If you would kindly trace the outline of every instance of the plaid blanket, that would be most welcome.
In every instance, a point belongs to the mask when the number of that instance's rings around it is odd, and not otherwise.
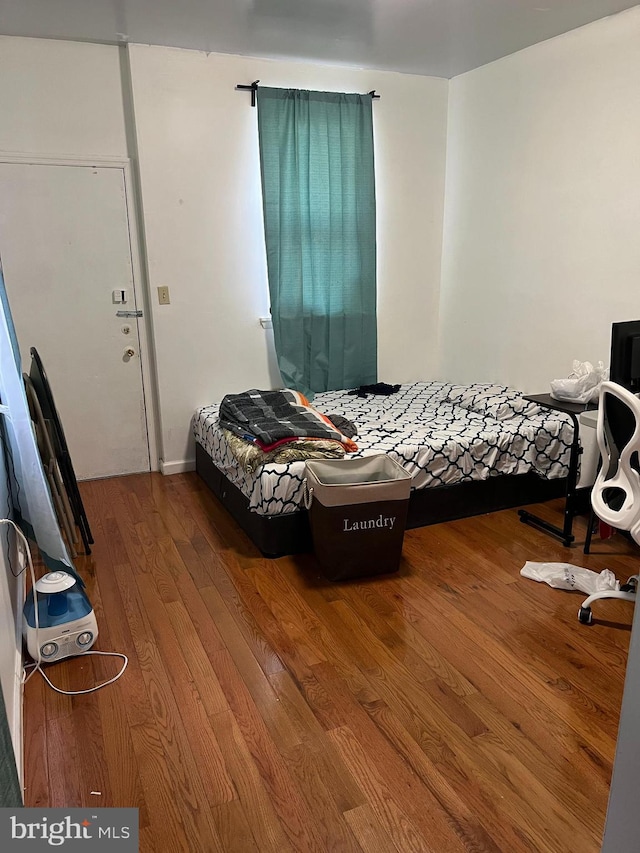
[[[340,441],[349,452],[355,452],[357,445],[350,439],[339,431],[328,418],[311,406],[306,398],[299,392],[289,389],[277,391],[262,391],[253,389],[239,394],[226,395],[220,404],[219,420],[222,427],[245,439],[257,438],[266,444],[271,444],[283,438],[298,437],[330,439]]]

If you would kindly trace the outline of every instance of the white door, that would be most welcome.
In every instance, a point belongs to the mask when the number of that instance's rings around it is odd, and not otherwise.
[[[150,470],[150,465],[137,318],[122,319],[115,312],[136,310],[124,173],[123,168],[0,163],[0,258],[21,351],[24,372],[30,372],[30,347],[36,347],[48,376],[78,480]],[[125,291],[125,303],[115,304],[113,290]]]

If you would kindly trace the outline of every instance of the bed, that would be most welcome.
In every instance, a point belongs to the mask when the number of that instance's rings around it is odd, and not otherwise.
[[[357,426],[357,450],[348,457],[388,453],[413,475],[408,528],[546,500],[564,494],[573,434],[572,420],[564,414],[542,409],[524,398],[520,392],[499,385],[477,384],[463,386],[440,382],[419,382],[402,385],[395,394],[360,397],[347,391],[333,391],[316,394],[312,405],[328,416],[341,415]],[[304,461],[262,464],[254,471],[245,470],[233,453],[218,420],[219,404],[202,407],[194,415],[193,426],[196,443],[196,470],[265,556],[273,557],[310,550],[311,544],[307,515],[303,505]]]

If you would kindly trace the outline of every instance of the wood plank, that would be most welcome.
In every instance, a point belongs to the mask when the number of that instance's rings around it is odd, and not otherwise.
[[[332,794],[335,773],[319,773],[318,753],[307,744],[300,744],[287,750],[284,754],[296,781],[298,788],[313,811],[323,850],[330,850],[342,853],[364,853],[344,818]]]
[[[336,752],[331,742],[327,739],[325,731],[306,700],[302,689],[298,688],[294,681],[287,672],[273,674],[270,678],[281,702],[285,703],[289,714],[299,727],[301,747],[314,754],[316,772],[324,779],[329,779],[331,794],[341,812],[345,812],[365,803],[364,795]]]
[[[146,725],[135,725],[130,728],[134,753],[137,761],[146,805],[150,817],[148,837],[154,840],[150,851],[168,849],[180,853],[194,850],[193,831],[189,812],[183,809],[175,793],[170,761],[166,757],[163,741],[155,727]],[[195,837],[209,840],[209,833],[201,834],[197,831]],[[222,850],[221,846],[212,841],[212,850]]]
[[[83,802],[83,787],[78,757],[81,747],[74,734],[74,722],[71,716],[52,718],[48,723],[47,747],[48,751],[47,761],[49,772],[49,788],[50,794],[49,807],[64,807],[72,803],[80,806]]]
[[[213,807],[212,814],[225,853],[261,853],[260,848],[256,845],[246,814],[240,801],[236,799],[229,802],[221,803]]]
[[[267,619],[271,624],[272,629],[277,626],[277,621],[265,604],[254,586],[234,559],[228,559],[223,568],[214,557],[211,547],[203,536],[193,538],[194,549],[207,569],[208,574],[219,592],[250,648],[266,674],[283,670],[282,661],[270,643],[266,642],[261,626]]]
[[[278,817],[274,803],[270,796],[267,782],[261,775],[251,752],[244,738],[233,713],[218,714],[211,722],[219,740],[226,764],[232,778],[249,827],[261,853],[291,853],[294,849],[290,843]]]
[[[534,853],[537,848],[525,836],[501,811],[501,804],[494,798],[484,798],[478,782],[469,778],[459,796],[454,786],[456,781],[449,781],[448,774],[430,760],[419,744],[411,735],[408,729],[384,702],[379,702],[366,709],[380,730],[436,799],[447,815],[453,831],[462,839],[466,849],[484,851],[525,850]]]
[[[350,732],[359,744],[358,750],[365,749],[367,759],[376,769],[374,775],[377,780],[377,772],[383,768],[385,786],[390,785],[395,802],[408,814],[412,825],[418,825],[423,835],[439,849],[439,845],[451,850],[465,849],[455,833],[451,833],[448,817],[430,790],[418,783],[418,777],[397,751],[392,748],[367,708],[359,702],[328,664],[322,664],[313,668],[330,699],[332,707],[340,710],[342,718],[350,722],[349,726],[341,724],[327,732],[338,748],[334,735],[336,731]],[[339,750],[355,780],[371,802],[372,790],[369,785],[370,779],[363,777],[361,765],[349,761],[344,751]],[[372,706],[377,707],[380,703],[377,699]]]
[[[210,677],[201,678],[198,691],[193,681],[177,637],[173,631],[156,588],[149,576],[140,574],[137,581],[146,616],[158,648],[158,661],[171,658],[173,664],[168,673],[172,696],[166,692],[167,710],[177,710],[184,727],[184,760],[197,769],[200,779],[194,780],[197,788],[205,792],[208,804],[213,806],[236,799],[236,793],[228,773],[217,740],[208,724],[207,706],[212,707],[215,713],[227,708],[226,702],[221,702],[221,690],[213,670],[209,667]],[[182,733],[182,728],[174,717],[177,735]],[[159,664],[156,669],[161,673]]]
[[[152,775],[158,775],[149,765],[152,759],[162,757],[164,774],[171,782],[176,807],[184,814],[184,830],[191,845],[197,847],[201,839],[206,839],[212,850],[222,850],[208,807],[208,799],[180,713],[176,699],[170,688],[168,674],[158,650],[157,639],[149,622],[144,603],[135,587],[136,580],[125,568],[114,567],[120,587],[126,589],[125,605],[148,694],[154,724],[134,727],[134,745],[144,786],[143,766]],[[149,759],[142,763],[148,747]],[[164,815],[157,815],[157,819],[164,820]],[[156,817],[150,808],[152,820]],[[142,571],[137,580],[145,576]],[[147,788],[145,794],[150,796]]]
[[[454,631],[461,636],[460,642],[469,641],[472,652],[466,667],[469,672],[472,667],[489,666],[497,672],[499,679],[510,681],[506,689],[510,689],[517,683],[522,683],[528,691],[540,697],[543,703],[561,715],[566,707],[567,691],[562,684],[549,673],[549,680],[538,672],[519,656],[513,654],[510,648],[489,636],[477,626],[475,617],[465,614],[472,612],[462,607],[451,606],[439,593],[431,589],[427,605],[422,597],[426,590],[420,579],[413,576],[406,581],[410,588],[417,587],[422,594],[413,600],[432,624],[438,625],[442,633],[438,635],[430,629],[431,642],[451,641],[446,632]],[[587,714],[573,717],[572,724],[578,734],[596,749],[602,750],[605,754],[610,752],[613,744],[611,733],[614,724],[607,716],[606,708],[601,713],[588,697],[576,690],[571,690],[571,697]],[[590,710],[595,712],[595,719],[591,718]],[[473,677],[468,678],[473,684]]]
[[[116,683],[112,689],[106,688],[97,693],[103,732],[103,759],[109,779],[109,798],[99,787],[91,790],[101,790],[100,800],[96,804],[105,807],[133,807],[139,809],[139,827],[148,826],[150,822],[140,776],[126,711],[127,693],[126,689]]]
[[[25,686],[23,706],[24,710],[24,753],[23,757],[25,782],[23,795],[25,803],[33,804],[33,807],[48,807],[49,799],[48,746],[47,735],[48,721],[46,710],[45,692],[49,689],[39,674],[35,673]]]
[[[408,853],[438,853],[441,849],[438,837],[431,838],[422,834],[398,802],[398,798],[389,783],[380,773],[371,758],[363,749],[351,731],[346,726],[332,730],[328,734],[367,796],[372,809],[397,848]],[[448,849],[452,851],[463,848],[455,843],[454,839],[450,839]]]
[[[426,692],[421,685],[415,684],[409,673],[397,669],[391,676],[387,669],[381,668],[370,672],[375,688],[388,706],[438,770],[457,791],[463,785],[470,800],[482,803],[490,798],[486,790],[488,785],[512,809],[519,809],[523,824],[523,831],[535,842],[534,849],[553,849],[544,839],[543,833],[536,834],[535,823],[528,814],[526,804],[522,799],[521,794],[493,761],[484,760],[461,727],[459,720],[450,720],[446,713]],[[468,779],[474,767],[481,780],[480,788],[470,785]],[[376,705],[367,707],[374,718]]]
[[[180,647],[187,664],[189,676],[197,690],[204,709],[208,715],[215,715],[229,709],[227,700],[211,664],[210,657],[202,644],[200,635],[191,618],[190,614],[181,601],[168,603],[165,608],[173,629],[173,637],[169,636],[169,642],[176,642]]]
[[[311,810],[297,788],[290,768],[276,747],[265,722],[261,718],[228,652],[217,652],[213,661],[214,668],[227,693],[231,709],[240,731],[265,785],[277,816],[293,846],[311,851],[322,851],[323,847],[317,824],[313,819]]]
[[[194,582],[201,587],[214,584],[223,598],[227,607],[258,661],[266,674],[282,670],[283,665],[272,644],[266,641],[263,631],[258,628],[258,622],[270,621],[272,633],[278,630],[277,622],[262,600],[252,584],[247,581],[237,559],[227,549],[222,560],[218,534],[212,536],[210,520],[201,513],[190,514],[188,504],[183,508],[179,518],[180,534],[190,538],[183,551],[189,554],[189,568],[191,572],[194,560],[198,561],[198,568],[194,570]]]
[[[228,655],[222,652],[216,653],[212,662],[219,661],[222,665],[222,671],[227,680],[227,695],[231,685],[233,688],[233,695],[242,702],[245,709],[251,709],[255,706],[275,743],[282,748],[299,743],[299,738],[290,720],[279,702],[267,677],[264,673],[227,610],[221,597],[214,587],[201,589],[201,595],[228,644],[234,664],[233,669],[226,665]]]
[[[402,849],[397,847],[393,842],[389,834],[385,831],[372,808],[367,803],[345,812],[345,818],[359,842],[362,849],[368,853],[391,853],[395,851],[403,853]]]
[[[563,719],[561,715],[544,704],[543,698],[534,695],[519,681],[500,671],[494,672],[488,662],[478,660],[477,645],[459,634],[457,645],[443,644],[442,654],[448,654],[451,665],[457,664],[462,672],[468,672],[477,687],[477,692],[498,708],[506,723],[524,734],[554,761],[568,783],[578,788],[600,794],[604,783],[608,788],[608,770],[605,763]],[[432,630],[431,625],[417,623],[427,634]]]

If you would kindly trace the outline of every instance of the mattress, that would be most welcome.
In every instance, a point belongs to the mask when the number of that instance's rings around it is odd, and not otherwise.
[[[522,474],[532,471],[547,479],[567,477],[574,426],[569,416],[538,407],[525,400],[519,392],[501,386],[481,384],[462,386],[439,382],[421,382],[402,385],[397,393],[388,396],[370,395],[362,398],[343,390],[317,393],[312,404],[326,415],[339,414],[356,424],[358,451],[348,457],[387,453],[412,474],[412,489],[431,488],[506,474]],[[303,504],[304,461],[261,465],[253,475],[243,470],[231,453],[218,422],[219,403],[201,408],[195,414],[193,424],[195,438],[220,470],[248,499],[250,509],[262,515],[276,516],[296,512]]]

